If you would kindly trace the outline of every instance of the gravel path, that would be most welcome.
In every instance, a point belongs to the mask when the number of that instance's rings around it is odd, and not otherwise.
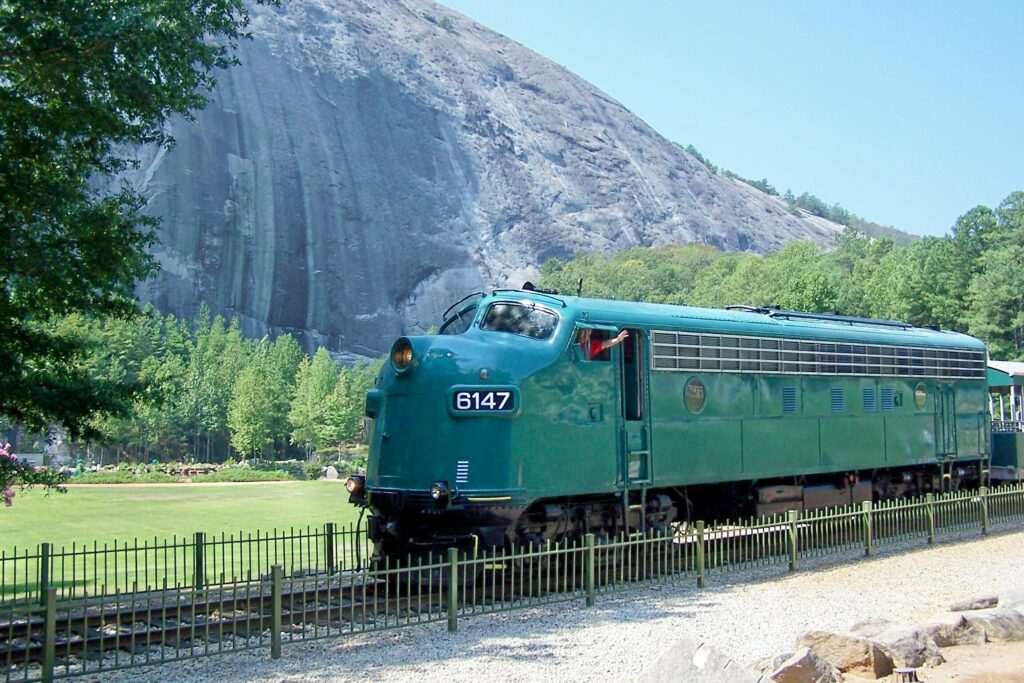
[[[799,632],[810,629],[843,630],[870,616],[921,623],[956,600],[1024,587],[1024,531],[979,539],[972,534],[957,542],[948,540],[936,546],[838,564],[835,559],[803,563],[799,572],[789,574],[783,566],[747,572],[729,577],[712,577],[704,591],[688,584],[641,589],[599,600],[593,609],[576,602],[459,621],[459,634],[448,635],[444,622],[373,634],[284,646],[282,659],[271,661],[268,651],[223,655],[102,676],[103,682],[130,683],[200,680],[237,681],[416,681],[420,683],[483,680],[518,681],[589,681],[632,680],[681,635],[701,639],[743,664],[788,650]]]

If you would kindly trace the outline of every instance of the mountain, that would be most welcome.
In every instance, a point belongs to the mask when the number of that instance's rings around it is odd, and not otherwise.
[[[238,49],[241,65],[221,74],[208,106],[191,121],[175,120],[170,128],[178,143],[169,151],[144,150],[142,166],[129,178],[148,198],[148,210],[162,219],[159,275],[139,287],[140,298],[176,315],[191,316],[205,300],[215,313],[239,317],[247,335],[292,332],[308,349],[321,344],[341,355],[376,355],[386,350],[396,335],[428,329],[452,300],[484,287],[521,285],[546,258],[672,243],[705,242],[727,250],[770,251],[795,238],[830,244],[838,226],[814,217],[791,215],[784,203],[741,182],[716,175],[594,86],[511,40],[441,6],[419,0],[289,0],[279,8],[253,7],[252,39]]]

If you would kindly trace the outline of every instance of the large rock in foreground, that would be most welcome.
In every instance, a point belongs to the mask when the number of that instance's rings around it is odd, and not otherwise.
[[[790,214],[783,203],[744,184],[715,174],[592,85],[514,42],[440,6],[420,0],[292,0],[279,8],[253,7],[253,39],[240,46],[241,66],[221,75],[218,86],[194,124],[179,121],[172,126],[178,145],[168,153],[152,154],[131,178],[148,196],[150,211],[164,219],[157,256],[164,270],[140,290],[142,298],[178,315],[191,315],[204,300],[218,313],[239,317],[247,334],[293,332],[308,348],[318,344],[363,355],[380,353],[401,332],[426,330],[454,298],[486,286],[520,285],[547,258],[662,244],[700,242],[731,250],[770,251],[797,237],[828,245],[836,226],[817,219]]]

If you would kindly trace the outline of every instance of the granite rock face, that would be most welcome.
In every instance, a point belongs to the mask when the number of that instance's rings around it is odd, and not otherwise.
[[[143,150],[143,166],[128,179],[147,195],[150,212],[162,218],[159,276],[140,287],[140,298],[179,315],[192,315],[205,300],[216,313],[239,317],[247,335],[292,332],[308,349],[321,344],[336,352],[373,356],[385,350],[399,333],[425,331],[454,299],[484,287],[521,285],[547,257],[570,257],[581,251],[609,252],[637,246],[702,242],[727,250],[770,251],[798,237],[829,245],[838,227],[820,219],[791,215],[780,201],[739,182],[715,174],[592,85],[520,45],[441,6],[420,0],[291,0],[279,8],[253,7],[253,38],[239,47],[240,66],[221,74],[208,106],[194,120],[171,123],[177,145],[168,153]]]

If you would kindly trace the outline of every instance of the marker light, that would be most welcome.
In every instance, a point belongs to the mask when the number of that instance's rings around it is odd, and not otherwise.
[[[361,476],[353,476],[348,478],[345,484],[345,487],[348,492],[353,495],[359,494],[364,488],[365,482],[365,478]]]
[[[441,502],[447,499],[449,494],[449,490],[447,482],[443,481],[437,481],[431,486],[430,495],[434,501]]]

